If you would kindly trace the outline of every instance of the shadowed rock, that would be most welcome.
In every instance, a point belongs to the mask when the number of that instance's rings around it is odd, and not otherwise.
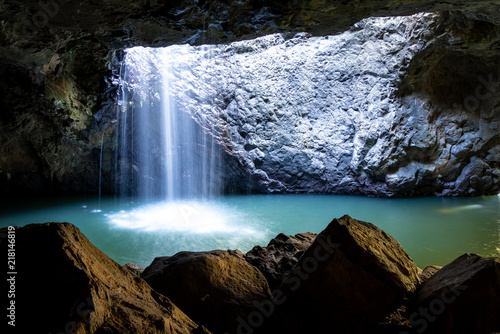
[[[442,267],[442,266],[431,265],[426,267],[425,267],[423,271],[420,273],[419,274],[419,278],[421,282],[424,282],[438,272]]]
[[[241,251],[229,251],[215,250],[208,252],[182,252],[170,257],[157,257],[150,266],[146,268],[142,276],[155,290],[169,297],[185,312],[193,319],[216,333],[235,332],[238,322],[238,318],[245,318],[255,308],[254,304],[266,299],[270,299],[270,293],[268,284],[261,272],[246,262]]]
[[[251,264],[259,269],[263,273],[269,284],[271,289],[278,288],[281,284],[284,278],[285,274],[289,272],[298,262],[298,260],[305,250],[309,247],[316,237],[318,233],[308,233],[300,233],[292,236],[281,233],[269,242],[268,247],[254,246],[250,251],[245,254],[245,259]]]
[[[358,221],[347,216],[338,219],[334,219],[326,229],[320,233],[295,266],[291,275],[286,279],[281,287],[282,297],[274,300],[277,305],[283,303],[276,315],[264,328],[264,333],[270,330],[291,333],[322,333],[326,331],[334,333],[361,333],[381,321],[399,306],[407,294],[415,291],[418,283],[417,267],[398,242],[386,233],[370,223]]]
[[[145,281],[135,276],[112,260],[98,249],[72,224],[48,223],[31,225],[16,229],[16,267],[17,273],[15,281],[16,325],[14,329],[18,333],[97,333],[101,334],[120,333],[208,333],[189,318],[167,298],[154,291]],[[3,228],[1,232],[2,243],[4,243],[7,231]]]
[[[464,254],[449,264],[445,266],[424,283],[417,296],[417,304],[409,316],[410,321],[414,330],[419,333],[460,334],[487,333],[500,332],[500,257],[485,258],[472,254]]]

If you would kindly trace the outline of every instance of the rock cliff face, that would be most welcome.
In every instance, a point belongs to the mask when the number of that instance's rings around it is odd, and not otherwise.
[[[330,1],[245,1],[237,2],[215,1],[136,1],[125,4],[121,1],[109,0],[99,3],[56,0],[46,2],[9,0],[1,3],[0,60],[0,184],[3,194],[33,190],[97,191],[101,169],[103,190],[114,192],[115,141],[114,132],[116,87],[109,82],[118,68],[122,48],[136,45],[163,46],[174,44],[226,43],[277,33],[261,40],[220,46],[218,57],[224,62],[214,67],[213,88],[218,97],[213,108],[224,118],[224,131],[215,134],[228,153],[227,161],[232,165],[229,181],[242,191],[283,192],[343,192],[385,196],[420,195],[477,195],[498,193],[498,72],[500,11],[488,1],[457,1],[450,3],[419,1]],[[441,13],[437,16],[420,15],[418,19],[361,20],[371,16],[411,15],[422,11]],[[238,67],[242,61],[251,63],[248,68],[238,68],[239,79],[220,75],[223,67]],[[350,30],[334,37],[312,38],[305,34],[294,37],[296,32],[306,32],[318,37]],[[274,53],[275,57],[263,66],[260,57]],[[285,57],[294,58],[280,69]],[[281,81],[273,82],[279,68]]]
[[[446,195],[478,195],[498,193],[500,172],[498,168],[500,115],[497,111],[500,101],[496,94],[498,71],[493,62],[477,64],[472,55],[463,58],[450,51],[431,69],[416,69],[415,55],[438,43],[433,34],[440,29],[438,16],[428,14],[407,17],[366,19],[357,24],[349,32],[327,37],[310,37],[302,33],[289,38],[281,33],[253,40],[209,47],[184,47],[175,49],[168,55],[175,59],[176,69],[172,72],[173,92],[179,109],[192,115],[201,124],[212,124],[213,134],[235,160],[240,170],[230,182],[239,184],[241,189],[265,192],[308,192],[360,194],[382,196]],[[141,49],[127,52],[133,63],[140,64],[151,57],[158,63],[158,53],[151,54]],[[479,65],[481,72],[467,74],[464,68],[472,68]]]

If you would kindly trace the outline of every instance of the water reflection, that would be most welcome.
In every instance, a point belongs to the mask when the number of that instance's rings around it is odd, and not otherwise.
[[[116,213],[106,215],[110,224],[122,228],[146,231],[183,232],[198,234],[203,233],[229,233],[256,234],[259,232],[254,227],[237,223],[242,213],[214,202],[186,201],[174,201],[172,202],[163,202],[145,205],[127,211],[123,210]]]

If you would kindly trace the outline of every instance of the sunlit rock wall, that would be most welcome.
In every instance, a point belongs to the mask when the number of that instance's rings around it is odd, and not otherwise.
[[[498,90],[496,79],[498,73],[486,72],[479,74],[477,89],[468,90],[473,94],[477,91],[480,96],[459,96],[453,105],[437,104],[434,97],[424,91],[404,92],[405,77],[415,54],[427,47],[435,28],[435,17],[431,15],[417,15],[412,17],[366,19],[342,34],[326,37],[273,35],[254,40],[213,47],[188,47],[191,55],[183,59],[190,65],[176,72],[177,78],[173,78],[179,107],[197,119],[218,125],[214,135],[236,161],[228,172],[240,191],[345,193],[385,196],[446,195],[478,195],[499,192],[499,114],[496,110],[500,101],[494,92]]]

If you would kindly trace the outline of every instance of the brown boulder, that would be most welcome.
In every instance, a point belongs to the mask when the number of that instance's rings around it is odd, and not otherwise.
[[[442,266],[431,265],[424,268],[421,273],[418,274],[421,282],[422,283],[427,280],[439,271],[442,267]]]
[[[419,333],[460,334],[491,333],[500,332],[500,257],[485,258],[472,254],[464,254],[438,271],[423,284],[417,295],[417,304],[410,313],[409,318],[414,330]]]
[[[298,260],[303,253],[312,243],[316,237],[317,233],[306,232],[308,233],[300,233],[292,236],[281,233],[271,240],[266,247],[256,246],[251,250],[245,254],[245,259],[251,264],[259,269],[263,273],[267,280],[271,289],[278,288],[281,284],[285,276],[298,262]]]
[[[242,253],[238,251],[229,251],[215,250],[207,252],[181,252],[169,257],[157,257],[150,266],[146,268],[142,276],[155,290],[167,296],[194,320],[216,333],[234,332],[240,319],[245,317],[256,308],[254,304],[266,299],[270,299],[270,293],[268,284],[262,273],[245,261]]]
[[[334,219],[325,230],[320,233],[312,244],[306,251],[278,291],[273,291],[275,305],[280,305],[276,313],[262,329],[262,332],[313,333],[362,333],[374,326],[400,306],[407,294],[415,291],[418,283],[417,267],[398,242],[386,233],[370,223],[358,221],[347,216],[338,219]],[[261,325],[256,322],[248,319],[254,329]]]
[[[66,223],[46,223],[29,225],[15,230],[15,292],[15,321],[16,326],[12,328],[18,333],[100,333],[203,333],[204,329],[197,325],[167,298],[154,291],[145,281],[135,276],[112,260],[98,249],[73,225]],[[0,234],[3,244],[8,230],[3,228]]]
[[[144,268],[143,268],[137,264],[133,263],[126,263],[126,264],[121,267],[123,267],[128,270],[133,274],[139,277],[144,272]]]

